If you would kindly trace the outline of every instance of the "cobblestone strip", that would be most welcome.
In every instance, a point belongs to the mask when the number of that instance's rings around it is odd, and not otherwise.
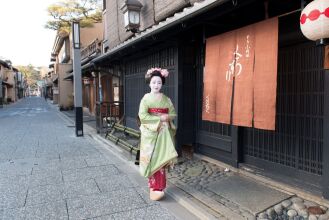
[[[236,204],[212,192],[208,188],[209,184],[231,175],[231,173],[225,171],[220,167],[216,165],[209,163],[205,161],[193,159],[194,160],[190,160],[182,159],[168,174],[168,180],[173,184],[180,188],[194,197],[203,203],[207,206],[218,212],[229,219],[255,219],[255,216],[246,210],[243,209]]]
[[[311,201],[305,200],[299,197],[295,196],[276,205],[267,209],[267,210],[257,215],[257,220],[273,220],[271,219],[280,220],[329,220],[329,211],[327,207],[323,206]]]

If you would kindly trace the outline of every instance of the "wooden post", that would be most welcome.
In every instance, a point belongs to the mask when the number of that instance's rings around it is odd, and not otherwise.
[[[233,126],[232,124],[231,128],[232,142],[232,161],[231,165],[237,168],[240,161],[240,159],[239,154],[240,156],[239,147],[239,130],[240,130],[238,126]]]
[[[324,69],[329,70],[329,45],[328,45],[326,47],[325,45],[325,50],[324,53],[325,51],[324,58]]]
[[[325,80],[324,87],[325,85],[324,92],[324,111],[323,132],[323,161],[322,180],[322,189],[323,197],[327,199],[329,199],[329,152],[329,70],[325,70]]]

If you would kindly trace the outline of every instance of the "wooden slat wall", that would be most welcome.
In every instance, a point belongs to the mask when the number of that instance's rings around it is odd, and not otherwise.
[[[295,168],[295,169],[319,175],[322,175],[322,164],[323,160],[322,156],[323,148],[323,129],[324,77],[323,62],[320,57],[323,57],[323,49],[315,47],[314,43],[311,42],[306,44],[294,46],[280,50],[279,55],[278,90],[277,100],[276,131],[272,132],[249,128],[244,130],[244,138],[245,154],[249,156]]]
[[[145,93],[149,92],[149,86],[145,82],[145,75],[147,70],[152,67],[156,67],[167,68],[170,73],[162,90],[168,97],[170,97],[175,106],[175,74],[177,74],[176,63],[177,49],[173,47],[169,47],[143,56],[139,56],[139,58],[133,58],[125,61],[124,69],[125,85],[125,113],[126,125],[133,128],[137,128],[136,122],[136,118],[138,113],[139,104],[141,99]]]

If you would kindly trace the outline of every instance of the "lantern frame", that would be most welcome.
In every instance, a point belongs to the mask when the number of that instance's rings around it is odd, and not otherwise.
[[[307,6],[303,8],[300,18],[300,27],[303,34],[308,39],[316,42],[316,45],[329,45],[329,1],[325,0],[315,0],[310,2]]]
[[[135,33],[139,32],[140,22],[140,16],[141,8],[144,6],[137,0],[126,0],[121,8],[121,9],[124,15],[124,23],[126,30]]]

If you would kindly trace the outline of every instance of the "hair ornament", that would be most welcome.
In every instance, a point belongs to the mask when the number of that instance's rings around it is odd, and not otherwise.
[[[150,68],[147,72],[145,76],[145,78],[147,78],[151,77],[153,72],[156,71],[160,72],[162,76],[163,77],[165,78],[169,76],[169,73],[167,69],[162,69],[158,67],[154,67],[156,68]]]

